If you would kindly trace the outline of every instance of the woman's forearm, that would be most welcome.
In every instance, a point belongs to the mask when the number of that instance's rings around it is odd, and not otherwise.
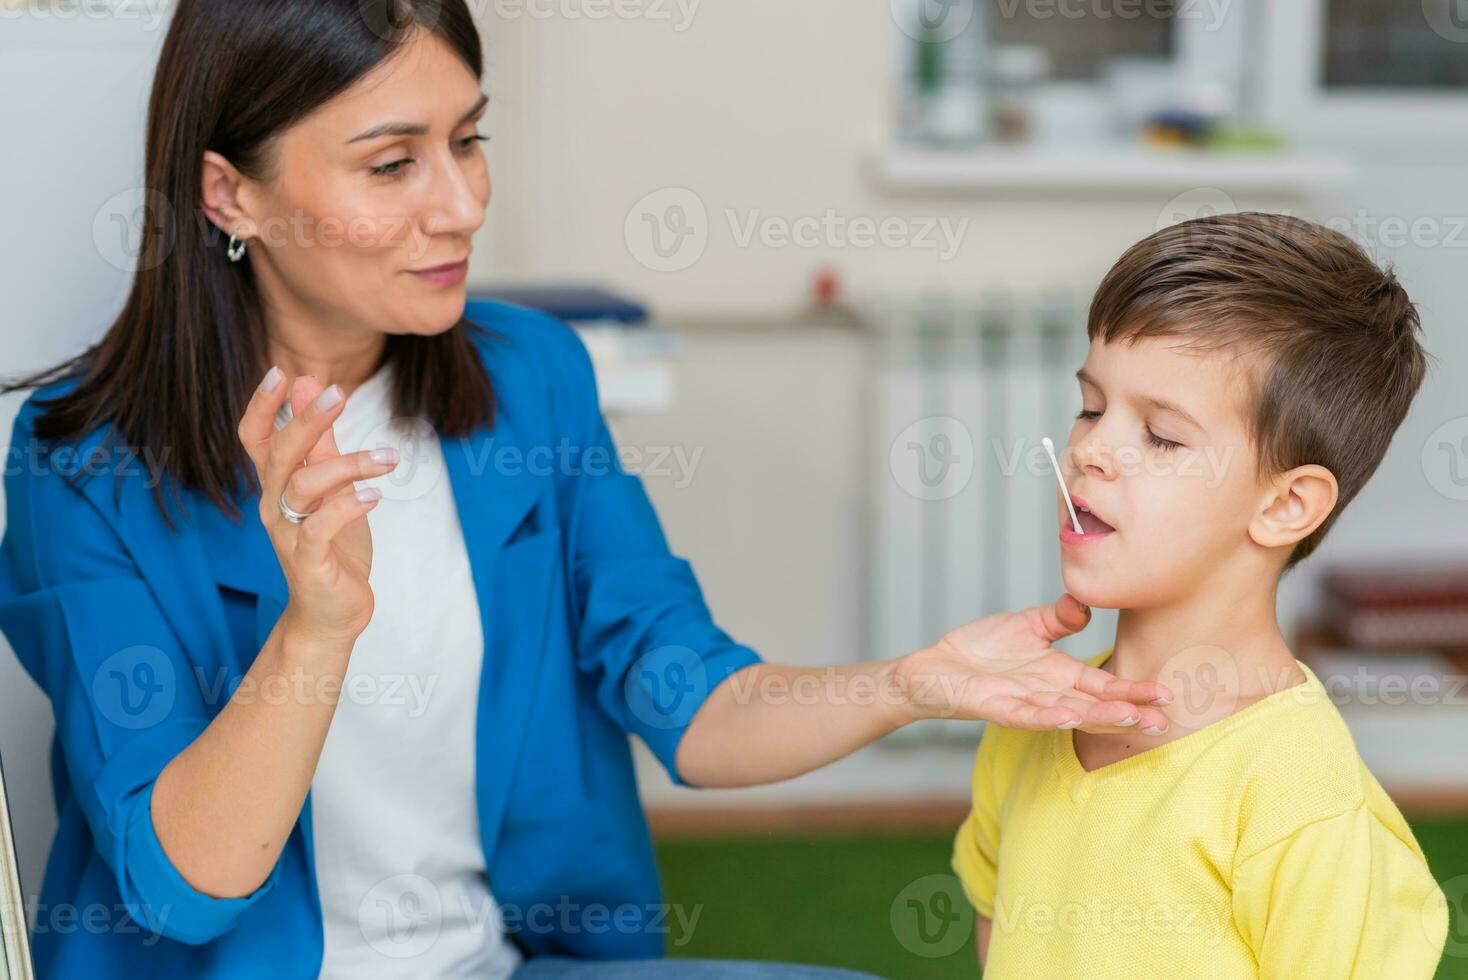
[[[692,785],[712,788],[746,786],[784,780],[824,766],[888,734],[917,717],[895,669],[899,661],[893,660],[824,668],[798,668],[766,663],[755,664],[724,679],[699,709],[679,743],[676,760],[679,776]]]
[[[203,893],[222,898],[246,896],[263,883],[279,857],[304,803],[332,719],[352,646],[342,641],[320,642],[303,637],[288,624],[286,615],[279,621],[231,699],[194,742],[167,764],[157,779],[152,798],[152,821],[165,853],[186,881]]]

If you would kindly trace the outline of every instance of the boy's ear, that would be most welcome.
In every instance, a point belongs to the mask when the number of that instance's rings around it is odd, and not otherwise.
[[[1334,475],[1325,466],[1306,464],[1286,471],[1272,480],[1262,502],[1262,506],[1249,526],[1249,534],[1256,544],[1266,548],[1290,547],[1306,538],[1332,513],[1338,498],[1338,486]]]

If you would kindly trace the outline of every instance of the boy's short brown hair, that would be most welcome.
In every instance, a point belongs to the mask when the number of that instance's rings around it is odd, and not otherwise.
[[[1420,323],[1415,307],[1393,273],[1379,267],[1347,236],[1312,222],[1280,214],[1249,212],[1193,219],[1154,233],[1127,250],[1101,281],[1089,310],[1088,337],[1104,342],[1166,336],[1189,338],[1190,346],[1258,351],[1261,367],[1250,378],[1248,429],[1257,447],[1261,473],[1278,473],[1303,464],[1323,465],[1335,475],[1340,492],[1336,508],[1289,556],[1286,569],[1310,554],[1378,466],[1425,376],[1427,355],[1419,343]]]

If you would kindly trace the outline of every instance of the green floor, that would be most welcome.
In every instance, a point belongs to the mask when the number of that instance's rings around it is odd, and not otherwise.
[[[668,917],[668,955],[776,960],[846,966],[901,980],[976,977],[977,969],[967,904],[961,906],[964,919],[942,914],[955,906],[944,879],[926,876],[948,874],[949,835],[880,836],[814,839],[774,838],[663,842],[658,848],[667,900],[681,914]],[[1464,876],[1468,876],[1468,819],[1412,821],[1414,829],[1440,882],[1456,878],[1448,895],[1463,912]],[[1468,915],[1456,914],[1438,980],[1468,980]],[[926,930],[914,922],[906,907],[930,909]]]

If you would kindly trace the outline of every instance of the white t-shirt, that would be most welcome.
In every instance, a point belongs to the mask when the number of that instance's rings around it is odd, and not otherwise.
[[[498,980],[512,974],[522,958],[502,933],[500,911],[490,892],[479,830],[475,786],[475,731],[484,639],[467,553],[438,437],[423,421],[391,421],[390,368],[385,367],[352,392],[333,430],[341,453],[388,445],[398,448],[402,459],[392,474],[357,484],[381,488],[384,497],[367,516],[373,540],[372,586],[375,602],[373,619],[355,644],[339,701],[311,787],[314,852],[324,929],[323,978],[459,977]]]

